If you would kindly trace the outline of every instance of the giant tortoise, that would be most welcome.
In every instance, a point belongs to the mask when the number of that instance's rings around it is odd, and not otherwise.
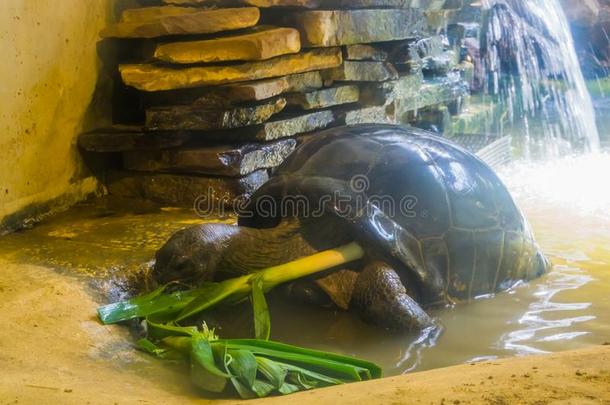
[[[508,191],[495,172],[476,156],[447,140],[418,129],[389,125],[359,125],[332,129],[312,135],[298,147],[240,210],[239,226],[220,224],[206,224],[185,229],[174,235],[157,253],[153,276],[160,283],[177,280],[192,284],[241,275],[355,241],[366,251],[364,259],[325,272],[310,282],[304,281],[292,285],[294,295],[319,297],[321,291],[339,307],[356,310],[365,320],[390,328],[404,330],[425,328],[433,322],[423,309],[438,305],[453,304],[508,289],[520,280],[529,280],[544,274],[549,264],[536,242],[529,225]]]

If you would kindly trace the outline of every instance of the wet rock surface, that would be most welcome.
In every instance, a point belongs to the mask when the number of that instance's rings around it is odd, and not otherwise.
[[[292,94],[287,97],[287,105],[293,108],[297,108],[305,110],[309,110],[325,108],[343,104],[355,103],[359,101],[360,91],[359,87],[355,85],[343,85],[305,93],[296,93]]]
[[[294,149],[297,143],[293,138],[269,143],[248,143],[237,146],[213,146],[178,148],[155,151],[135,151],[124,153],[123,158],[125,168],[129,170],[151,172],[180,173],[189,173],[236,177],[245,176],[258,170],[271,168],[279,165]]]
[[[335,123],[335,116],[333,111],[327,110],[301,114],[289,114],[267,122],[259,126],[256,126],[236,132],[223,134],[226,138],[235,139],[269,141],[293,136],[326,128]]]
[[[344,58],[347,60],[384,61],[388,59],[388,53],[382,49],[376,47],[371,45],[361,44],[354,45],[349,45],[345,47]]]
[[[236,107],[228,109],[208,109],[204,105],[157,107],[148,109],[146,113],[146,128],[153,130],[215,130],[239,128],[262,123],[268,120],[274,115],[283,110],[287,102],[282,97],[253,106]]]
[[[364,61],[349,61],[345,61],[341,66],[324,72],[324,78],[328,83],[332,83],[336,81],[341,82],[381,82],[398,78],[398,72],[392,64],[386,62]]]

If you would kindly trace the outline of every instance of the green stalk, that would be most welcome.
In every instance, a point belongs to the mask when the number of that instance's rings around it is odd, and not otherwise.
[[[264,291],[268,291],[280,284],[327,270],[336,266],[360,259],[364,256],[364,251],[357,243],[353,242],[338,248],[325,251],[284,264],[268,268],[259,272],[225,281],[218,284],[217,288],[211,290],[199,296],[183,309],[176,318],[176,322],[182,321],[216,305],[229,297],[233,302],[246,297],[252,289],[252,283],[257,277],[261,277]]]
[[[364,256],[364,250],[355,242],[351,243],[335,249],[325,251],[306,257],[299,259],[289,263],[272,267],[262,271],[262,276],[265,289],[267,291],[283,283],[301,278],[350,262],[360,259]]]
[[[276,266],[248,275],[227,280],[220,283],[207,283],[194,290],[176,292],[169,294],[163,294],[164,286],[153,292],[133,298],[129,300],[104,306],[98,309],[99,316],[104,324],[115,323],[135,318],[153,317],[158,321],[180,321],[195,315],[224,301],[237,302],[247,297],[252,290],[252,285],[255,280],[260,277],[263,291],[267,292],[280,284],[304,277],[359,259],[364,256],[364,250],[355,242],[337,248],[325,251],[281,265]]]

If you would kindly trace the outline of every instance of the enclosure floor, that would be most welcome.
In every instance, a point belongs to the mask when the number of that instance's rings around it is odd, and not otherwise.
[[[30,230],[0,238],[0,386],[0,403],[115,404],[149,403],[154,404],[202,403],[210,401],[194,390],[182,366],[164,363],[141,354],[132,348],[132,338],[125,327],[99,325],[94,309],[106,300],[117,274],[127,271],[139,271],[169,234],[184,226],[202,221],[187,211],[160,210],[154,207],[123,205],[108,201],[99,201],[82,206]],[[610,404],[610,346],[599,346],[575,352],[567,352],[541,357],[516,358],[436,370],[353,385],[337,387],[266,400],[284,404],[397,403],[495,403],[575,403]],[[214,403],[232,403],[236,401],[214,399]]]

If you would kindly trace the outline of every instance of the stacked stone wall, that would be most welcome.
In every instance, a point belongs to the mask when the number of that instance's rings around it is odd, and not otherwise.
[[[111,193],[155,200],[165,204],[191,206],[198,197],[206,195],[208,204],[230,203],[237,196],[250,194],[267,179],[269,170],[280,164],[302,140],[319,130],[336,126],[364,123],[394,123],[411,124],[450,135],[454,124],[467,125],[456,117],[461,112],[469,89],[465,79],[472,75],[472,67],[463,48],[463,38],[468,37],[468,25],[447,25],[463,6],[459,0],[165,0],[141,2],[143,6],[124,10],[115,24],[100,33],[115,50],[107,65],[116,76],[114,100],[114,126],[82,134],[79,144],[84,150],[120,164],[107,177]],[[446,32],[456,33],[449,42]]]

